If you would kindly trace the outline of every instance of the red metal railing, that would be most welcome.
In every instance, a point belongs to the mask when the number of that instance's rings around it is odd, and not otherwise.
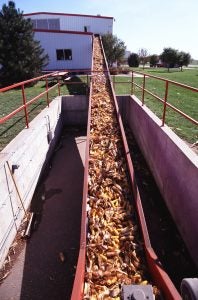
[[[77,267],[76,272],[74,280],[72,292],[71,296],[71,300],[79,300],[83,298],[84,284],[85,267],[86,261],[86,251],[87,229],[87,206],[88,184],[88,179],[89,157],[89,151],[90,135],[91,113],[91,106],[92,100],[91,102],[92,94],[92,81],[90,81],[89,105],[88,110],[87,133],[86,149],[85,156],[84,178],[83,189],[82,208],[81,225],[81,229],[80,246]],[[93,53],[92,54],[92,66],[91,70],[93,70],[94,61],[94,48],[92,44]],[[88,76],[87,78],[87,85],[88,83]]]
[[[168,96],[169,86],[172,85],[180,87],[191,91],[196,93],[198,92],[198,88],[193,87],[174,81],[166,79],[156,76],[148,74],[143,73],[138,71],[132,71],[131,80],[131,94],[135,93],[134,92],[134,86],[138,87],[142,92],[142,97],[141,101],[143,106],[145,102],[145,93],[149,94],[150,95],[154,98],[163,103],[163,112],[161,120],[162,120],[162,126],[164,126],[166,118],[167,107],[171,108],[173,110],[195,125],[198,125],[198,121],[191,117],[190,116],[179,109],[175,107],[175,106],[168,102]],[[162,98],[145,88],[146,86],[146,79],[149,78],[153,78],[157,80],[163,81],[165,83],[165,87],[164,98]],[[136,74],[142,75],[141,76],[143,80],[142,85],[138,84],[134,81],[135,75]],[[126,83],[129,84],[129,82],[123,82],[115,81],[115,76],[113,76],[113,82],[114,88],[116,84]]]
[[[68,70],[62,71],[61,72],[57,71],[28,80],[11,85],[0,89],[0,93],[6,92],[12,90],[12,89],[21,88],[22,105],[17,108],[5,116],[1,118],[0,119],[0,125],[4,123],[10,119],[23,110],[24,112],[26,127],[29,128],[29,117],[28,106],[30,105],[42,97],[46,95],[46,101],[48,108],[50,104],[49,97],[49,92],[57,87],[58,87],[58,94],[60,97],[61,91],[61,85],[65,84],[65,85],[69,86],[70,85],[84,85],[89,86],[89,76],[94,73],[99,72],[97,71],[92,71],[89,69],[82,69],[80,70],[73,70],[72,72]],[[40,80],[44,80],[45,82],[45,91],[44,91],[30,100],[28,102],[27,100],[25,92],[25,86],[33,82],[36,82]],[[86,75],[86,80],[83,82],[64,80],[60,81],[60,78],[65,79],[63,78],[67,75],[72,74],[81,75],[82,73]],[[53,86],[49,88],[48,84],[50,79],[53,79],[57,80],[57,83],[53,85]],[[87,95],[88,97],[88,93],[86,93]]]
[[[26,123],[27,128],[29,128],[29,121],[28,106],[33,103],[37,100],[41,98],[42,96],[46,95],[46,100],[48,108],[49,106],[49,91],[50,91],[58,86],[59,88],[58,93],[60,96],[60,89],[59,76],[58,72],[54,72],[49,74],[40,76],[32,79],[17,83],[10,86],[6,87],[0,89],[0,92],[4,92],[9,91],[16,88],[21,88],[23,104],[16,109],[12,111],[12,112],[0,119],[0,124],[4,123],[18,113],[23,110],[24,110],[24,112]],[[27,102],[25,91],[25,85],[35,82],[39,80],[43,80],[44,79],[46,83],[46,87],[45,91],[28,101]],[[57,83],[53,85],[53,86],[49,88],[48,85],[48,81],[50,77],[56,78],[57,79]]]
[[[167,106],[173,110],[195,125],[198,125],[198,121],[188,115],[168,102],[168,93],[170,84],[189,90],[193,92],[198,92],[198,89],[184,84],[169,80],[159,77],[153,75],[147,74],[137,71],[132,71],[131,80],[131,94],[135,93],[134,92],[134,86],[138,87],[142,92],[142,106],[145,102],[145,93],[149,94],[154,98],[163,103],[162,126],[164,126],[166,118]],[[7,115],[0,119],[0,124],[4,123],[15,115],[20,111],[24,110],[27,129],[29,126],[28,106],[39,99],[46,94],[46,102],[49,107],[49,92],[54,88],[58,87],[58,96],[61,92],[60,87],[61,86],[60,81],[60,76],[58,71],[44,75],[25,81],[0,89],[0,92],[5,92],[17,88],[21,88],[22,96],[22,100],[23,104],[19,107]],[[46,84],[46,87],[45,91],[28,101],[26,100],[25,89],[25,85],[39,80],[45,80]],[[164,98],[162,98],[145,88],[146,86],[146,78],[153,78],[157,80],[163,81],[165,83],[165,87]],[[74,70],[75,74],[82,72],[87,75],[86,83],[88,87],[89,80],[88,75],[92,75],[93,73],[100,72],[94,70],[90,71],[88,68],[84,70]],[[135,73],[141,75],[143,79],[142,85],[138,84],[134,81]],[[57,84],[56,84],[49,88],[48,85],[48,80],[52,77],[57,80]],[[68,81],[63,84],[70,85],[82,85],[86,82],[74,82]],[[129,82],[123,82],[115,81],[115,76],[113,76],[113,85],[115,89],[116,84],[129,84]],[[63,72],[69,72],[68,70]]]

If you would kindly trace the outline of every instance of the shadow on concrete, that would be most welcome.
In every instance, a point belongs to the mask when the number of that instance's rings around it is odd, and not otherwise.
[[[82,159],[79,153],[79,149],[85,141],[86,132],[83,130],[64,130],[54,155],[40,183],[35,192],[31,207],[31,211],[35,212],[36,216],[34,226],[35,230],[27,243],[20,300],[39,300],[44,299],[53,300],[70,299],[77,261],[79,248],[80,234],[81,208],[83,187],[83,182],[84,168]]]

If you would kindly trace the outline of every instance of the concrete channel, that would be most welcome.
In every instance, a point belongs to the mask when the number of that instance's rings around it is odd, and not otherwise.
[[[4,188],[1,197],[2,204],[0,212],[0,221],[1,225],[0,242],[1,250],[0,255],[1,267],[16,233],[15,224],[18,228],[24,214],[18,203],[16,192],[10,179],[4,180],[6,171],[5,162],[10,160],[10,164],[19,164],[19,170],[14,174],[23,197],[25,208],[29,207],[36,215],[35,229],[30,239],[22,245],[18,255],[7,277],[0,286],[0,300],[14,300],[66,299],[70,299],[70,295],[77,261],[80,232],[81,205],[82,197],[85,149],[86,141],[86,129],[88,102],[86,96],[69,96],[55,99],[52,103],[51,108],[47,108],[37,117],[33,120],[28,133],[25,129],[2,152],[0,156],[0,181]],[[191,198],[192,207],[190,206],[191,215],[197,192],[197,185],[191,186],[198,176],[197,165],[197,156],[192,152],[167,128],[161,129],[155,116],[145,109],[140,111],[138,100],[127,97],[118,97],[121,115],[130,126],[144,154],[148,148],[146,160],[154,172],[154,176],[160,188],[160,182],[167,182],[167,174],[163,175],[158,172],[164,169],[161,162],[165,159],[158,160],[158,155],[152,156],[147,143],[155,144],[155,136],[162,135],[158,140],[164,141],[169,150],[164,158],[171,161],[174,156],[180,163],[176,164],[177,171],[180,175],[183,168],[188,165],[187,172],[188,172],[182,192],[172,185],[170,192],[180,199],[185,206],[183,213],[187,210],[185,200],[187,196]],[[188,237],[187,228],[184,221],[185,229],[180,228],[180,232],[187,241],[192,257],[197,264],[197,255],[195,249],[197,249],[196,231],[189,227],[192,232]],[[46,115],[50,119],[53,139],[48,143],[48,133],[46,123]],[[183,218],[182,212],[176,213],[179,206],[171,211],[173,218]],[[148,141],[143,133],[143,127],[148,128],[148,123],[151,131]],[[14,216],[12,215],[10,205],[7,198],[3,201],[6,192],[6,197],[10,197],[14,204]],[[193,226],[197,219],[197,209],[194,209],[195,219],[187,220],[188,226]],[[138,120],[143,120],[141,132],[141,138],[139,137]],[[170,189],[171,181],[167,187],[167,194]],[[180,185],[185,181],[182,176]],[[162,194],[166,187],[163,183]],[[167,204],[170,210],[172,204]],[[164,201],[170,201],[167,197]]]

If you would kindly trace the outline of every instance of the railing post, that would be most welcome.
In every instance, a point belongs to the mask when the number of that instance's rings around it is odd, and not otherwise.
[[[167,102],[168,92],[168,88],[169,84],[168,86],[169,82],[167,80],[166,82],[165,94],[164,101],[164,106],[162,120],[162,126],[164,126],[165,122],[166,110]]]
[[[59,77],[57,77],[58,87],[58,95],[60,96],[61,91],[60,90],[60,81]]]
[[[131,95],[135,94],[134,93],[134,73],[132,69],[131,83]]]
[[[49,100],[48,87],[48,79],[46,76],[46,90],[47,104],[49,108]]]
[[[88,92],[89,88],[88,83],[89,85],[88,78],[88,73],[86,76],[87,83],[86,84],[86,95],[88,98]]]
[[[22,94],[24,109],[25,114],[26,124],[27,128],[29,128],[28,114],[26,102],[26,98],[25,93],[24,85],[23,83],[21,87],[22,89]]]
[[[145,91],[145,79],[146,77],[144,73],[143,81],[142,94],[142,107],[144,105],[144,101]]]
[[[87,89],[89,85],[89,78],[87,73]]]

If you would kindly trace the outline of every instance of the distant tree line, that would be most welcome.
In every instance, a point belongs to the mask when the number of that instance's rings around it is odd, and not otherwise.
[[[114,64],[118,66],[122,64],[127,60],[129,67],[139,67],[140,63],[144,68],[147,63],[150,63],[150,67],[165,67],[169,69],[176,67],[180,67],[181,71],[183,70],[183,66],[187,66],[191,61],[191,55],[183,51],[179,51],[173,48],[164,48],[162,53],[160,55],[154,54],[149,56],[147,49],[141,48],[138,53],[131,53],[128,58],[124,57],[125,55],[126,47],[123,41],[117,38],[117,36],[111,34],[107,34],[102,36],[102,40],[107,60],[110,69]]]
[[[131,53],[129,57],[128,58],[128,65],[131,67],[138,67],[141,62],[142,65],[144,70],[144,68],[145,64],[149,62],[150,63],[150,67],[164,67],[168,68],[168,72],[170,68],[179,67],[180,67],[181,71],[183,70],[183,66],[188,66],[188,65],[191,61],[191,56],[190,54],[183,51],[179,51],[173,48],[168,47],[170,48],[164,48],[162,53],[159,55],[154,54],[152,55],[148,55],[148,53],[146,49],[140,49],[138,54],[136,53]]]

